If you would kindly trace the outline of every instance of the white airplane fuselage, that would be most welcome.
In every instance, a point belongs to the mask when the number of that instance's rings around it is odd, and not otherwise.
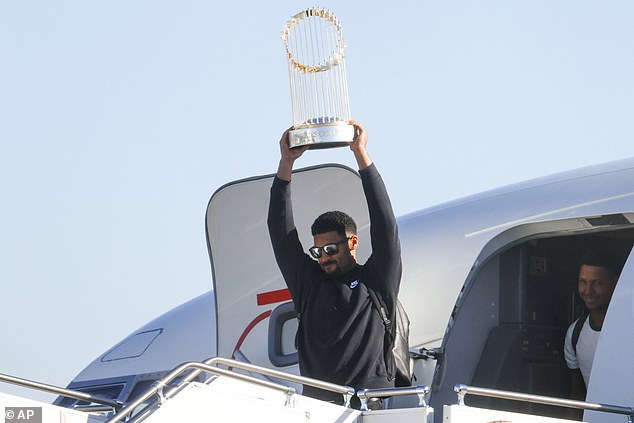
[[[399,297],[410,317],[410,349],[426,356],[414,359],[418,384],[432,385],[431,404],[437,410],[456,401],[454,385],[462,383],[557,397],[569,396],[568,374],[563,357],[563,333],[584,307],[576,294],[577,260],[589,247],[611,247],[626,262],[604,324],[588,388],[587,401],[634,406],[634,392],[628,382],[634,379],[634,337],[634,259],[629,255],[634,239],[634,158],[527,181],[401,216],[398,221],[402,249],[403,273]],[[216,356],[230,357],[297,373],[294,345],[295,318],[284,283],[275,263],[265,224],[271,175],[229,183],[214,192],[207,209],[206,228],[213,275],[213,289],[148,323],[91,363],[68,386],[95,393],[106,392],[124,401],[182,362]],[[353,170],[336,164],[299,170],[293,176],[293,201],[296,225],[305,248],[312,245],[308,227],[322,210],[341,209],[352,215],[358,223],[360,240],[359,262],[369,256],[369,221],[359,177]],[[586,421],[621,421],[622,417],[586,412]],[[480,406],[509,408],[508,404],[491,401],[473,401]],[[424,195],[424,182],[412,186],[412,195]],[[520,411],[542,413],[540,406],[522,405]]]

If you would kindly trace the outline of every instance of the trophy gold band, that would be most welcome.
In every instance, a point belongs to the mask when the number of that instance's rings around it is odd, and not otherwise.
[[[348,145],[354,139],[354,127],[349,123],[350,113],[344,56],[344,45],[340,23],[330,11],[320,8],[310,8],[293,16],[284,27],[282,37],[286,50],[288,61],[293,121],[293,128],[288,135],[290,148],[307,145],[311,148],[328,148]]]

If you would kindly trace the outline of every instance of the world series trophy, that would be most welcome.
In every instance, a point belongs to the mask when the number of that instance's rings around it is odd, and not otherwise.
[[[282,37],[286,50],[288,61],[293,121],[293,128],[289,134],[289,144],[290,148],[307,145],[312,149],[346,146],[354,139],[354,127],[348,123],[350,115],[344,56],[344,44],[340,23],[330,11],[322,8],[309,8],[293,16],[283,28]]]

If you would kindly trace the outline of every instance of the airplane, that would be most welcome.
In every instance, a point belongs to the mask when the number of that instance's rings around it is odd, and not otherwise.
[[[557,174],[499,188],[398,217],[402,249],[403,273],[399,298],[409,314],[411,359],[417,385],[430,387],[425,401],[435,412],[430,419],[441,422],[448,406],[464,400],[456,394],[458,385],[525,394],[522,401],[468,394],[465,400],[467,406],[560,419],[568,417],[566,408],[535,403],[531,397],[568,398],[570,394],[569,376],[563,354],[563,336],[584,307],[577,293],[578,259],[589,247],[610,247],[625,263],[604,323],[587,391],[586,404],[616,405],[621,415],[587,406],[582,419],[589,422],[622,422],[634,401],[630,381],[634,379],[634,331],[634,256],[630,253],[634,242],[634,157]],[[68,389],[109,398],[123,404],[133,402],[179,364],[219,356],[264,368],[299,374],[294,338],[298,323],[290,299],[274,259],[266,225],[269,191],[273,174],[230,182],[213,192],[206,212],[206,233],[214,288],[141,327],[97,358],[70,382]],[[369,219],[359,177],[355,170],[335,163],[295,170],[293,178],[293,201],[295,220],[304,247],[311,246],[310,223],[321,211],[339,209],[351,214],[358,224],[360,241],[358,260],[363,263],[369,254]],[[54,405],[73,408],[91,401],[60,396]],[[393,397],[394,408],[411,406],[414,397]],[[419,192],[412,180],[412,195],[424,195],[424,188]],[[267,380],[280,382],[277,373]]]

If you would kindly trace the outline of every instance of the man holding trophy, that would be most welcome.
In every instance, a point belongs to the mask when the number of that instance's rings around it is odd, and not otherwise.
[[[395,322],[395,310],[401,275],[401,253],[396,221],[385,186],[366,149],[368,137],[363,127],[357,121],[351,121],[355,135],[350,147],[358,164],[369,212],[372,253],[364,265],[357,263],[356,254],[359,241],[354,220],[344,213],[337,211],[327,212],[317,217],[311,228],[314,244],[309,250],[310,256],[304,252],[293,221],[290,187],[293,163],[307,150],[308,146],[289,148],[289,129],[284,133],[280,141],[281,158],[271,191],[268,219],[269,232],[278,265],[291,294],[299,319],[297,338],[300,371],[302,375],[358,389],[394,387],[394,369],[388,369],[385,358],[385,326],[371,299],[368,288],[380,293],[387,306],[390,320]],[[303,394],[335,403],[342,403],[342,396],[305,385]],[[374,398],[367,402],[370,409],[382,409],[382,399]],[[352,407],[359,408],[358,398],[354,397]]]
[[[297,341],[300,373],[305,376],[359,389],[370,388],[389,388],[395,386],[395,371],[393,363],[386,359],[386,353],[391,347],[387,339],[385,321],[373,305],[370,289],[383,298],[390,321],[394,322],[402,269],[400,244],[396,221],[384,183],[367,150],[368,135],[362,125],[350,119],[341,27],[334,15],[328,10],[312,8],[293,16],[282,33],[288,59],[294,126],[286,130],[279,141],[281,156],[272,187],[268,215],[268,227],[276,260],[292,298],[299,322]],[[294,224],[291,196],[291,181],[294,162],[309,148],[327,148],[349,146],[356,160],[369,210],[372,253],[364,264],[357,263],[357,248],[359,244],[356,224],[351,217],[340,211],[329,211],[318,216],[311,228],[314,245],[305,253]],[[344,403],[341,395],[304,385],[303,394],[335,403]],[[372,398],[367,402],[370,409],[382,409],[382,398]],[[350,404],[359,409],[359,400],[355,395]]]

